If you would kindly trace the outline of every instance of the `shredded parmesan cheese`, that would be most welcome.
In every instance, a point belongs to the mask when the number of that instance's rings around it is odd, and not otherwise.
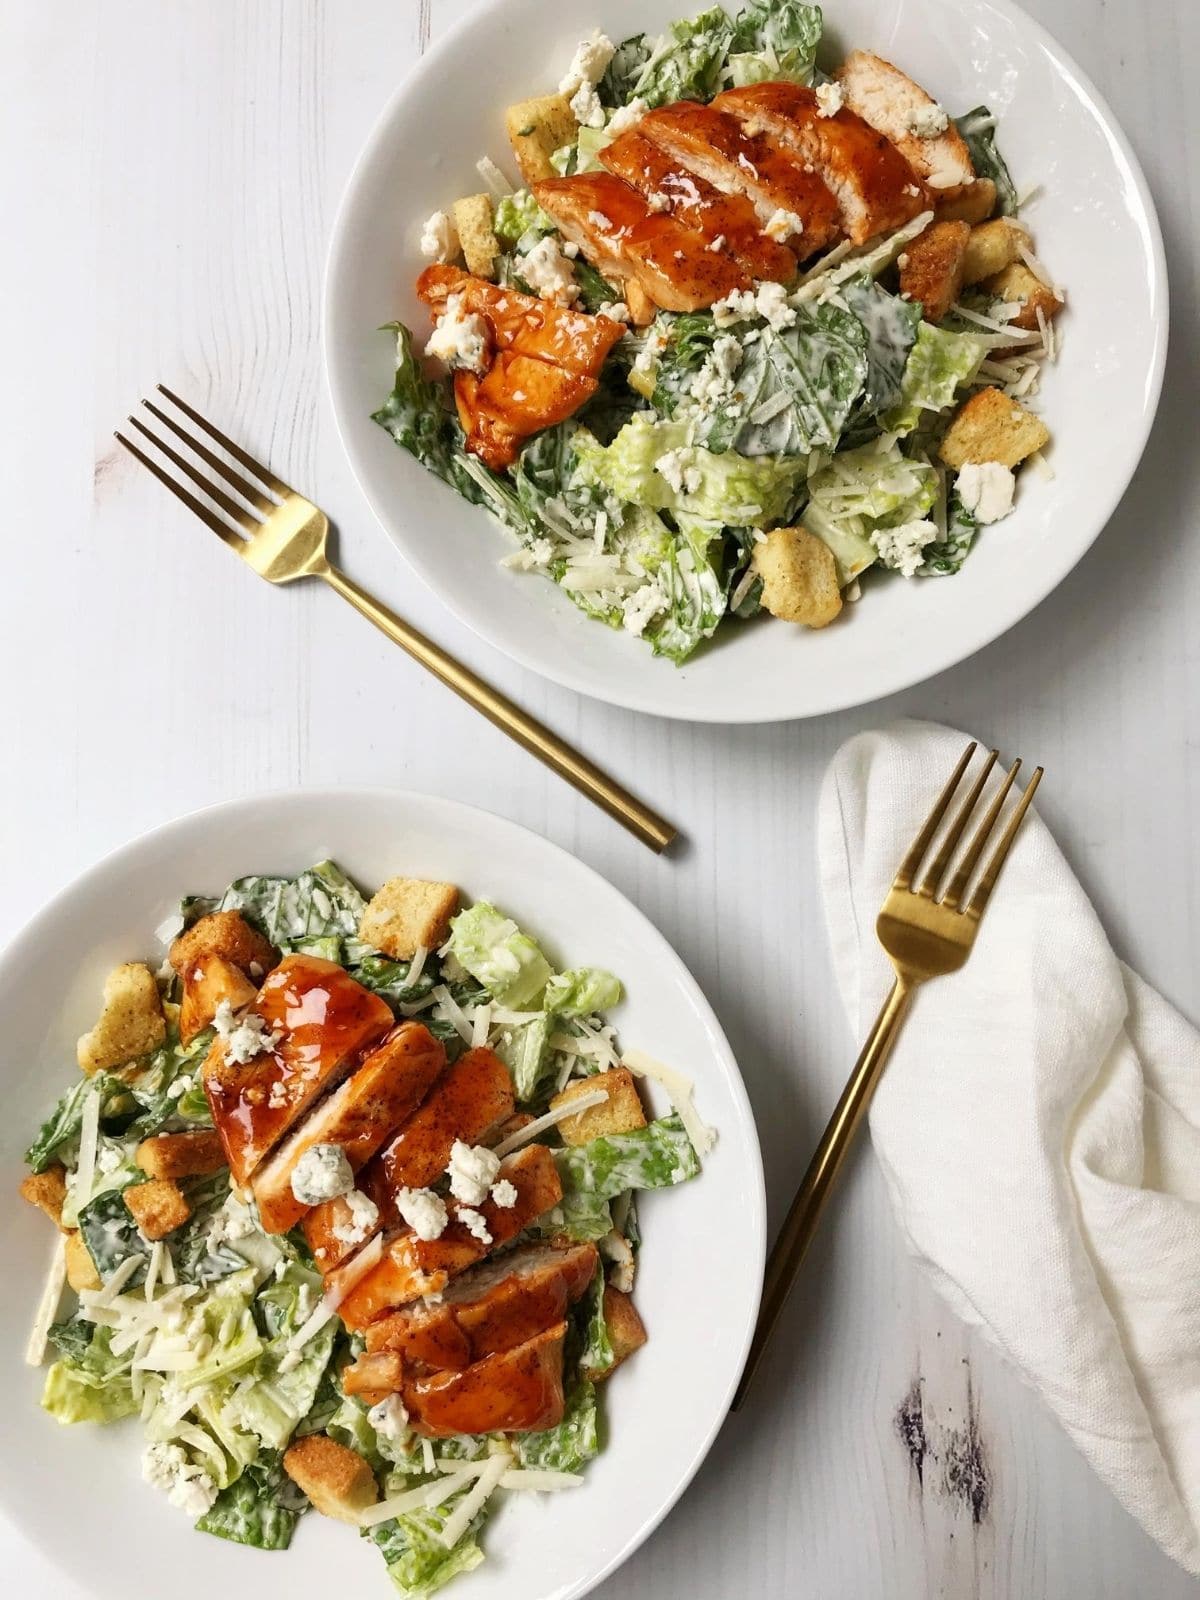
[[[717,1139],[717,1132],[702,1121],[694,1105],[694,1085],[685,1075],[638,1050],[631,1050],[624,1055],[623,1064],[636,1075],[659,1082],[665,1090],[680,1118],[698,1156],[702,1157],[710,1153]]]
[[[484,156],[477,164],[477,170],[496,198],[503,198],[514,193],[513,187],[500,168],[490,157]]]
[[[454,999],[446,985],[438,985],[431,991],[438,1003],[438,1012],[445,1020],[450,1022],[467,1045],[472,1044],[473,1032],[471,1023],[463,1010]]]
[[[439,1536],[446,1549],[453,1549],[477,1514],[488,1501],[511,1466],[513,1458],[507,1451],[489,1459],[471,1491],[447,1520]]]
[[[499,1486],[505,1489],[553,1492],[581,1486],[584,1480],[581,1475],[550,1470],[515,1469],[503,1474],[499,1481]]]
[[[358,1525],[362,1528],[370,1528],[380,1523],[416,1510],[434,1507],[443,1503],[467,1484],[476,1475],[474,1471],[459,1470],[431,1483],[418,1486],[369,1507],[359,1514]]]
[[[138,1254],[126,1258],[97,1293],[92,1303],[94,1307],[111,1307],[121,1293],[125,1286],[147,1260],[146,1255]]]
[[[62,1233],[56,1238],[55,1250],[35,1315],[25,1354],[25,1362],[32,1367],[42,1366],[45,1356],[49,1329],[55,1320],[66,1279],[66,1236]]]
[[[90,1196],[94,1181],[98,1142],[102,1089],[97,1085],[88,1094],[81,1118],[79,1157],[71,1189],[77,1198],[77,1205],[85,1201]]]
[[[494,1153],[502,1158],[563,1120],[602,1103],[608,1099],[608,1090],[598,1089],[572,1099],[568,1104],[546,1113],[523,1128],[516,1131],[500,1144],[494,1147]]]

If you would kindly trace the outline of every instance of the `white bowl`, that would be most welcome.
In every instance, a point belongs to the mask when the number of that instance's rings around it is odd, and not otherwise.
[[[489,0],[433,48],[387,106],[354,171],[333,233],[325,295],[325,356],[335,415],[354,473],[380,521],[411,566],[465,623],[505,654],[558,683],[615,704],[669,717],[712,722],[761,722],[814,715],[880,698],[961,661],[1019,621],[1071,571],[1112,514],[1141,456],[1158,399],[1166,350],[1167,296],[1163,249],[1151,199],[1136,160],[1104,101],[1063,50],[1008,0],[830,0],[824,11],[834,53],[859,45],[898,62],[956,114],[986,102],[1000,119],[999,140],[1019,190],[1044,189],[1027,213],[1041,255],[1068,291],[1062,354],[1044,384],[1043,411],[1053,433],[1053,482],[1027,472],[1016,514],[982,536],[960,574],[949,580],[871,580],[862,602],[821,634],[771,622],[722,628],[717,640],[681,669],[651,656],[647,645],[586,618],[548,580],[500,568],[512,538],[427,473],[369,419],[393,384],[392,342],[376,328],[397,317],[424,331],[428,316],[413,294],[420,230],[427,215],[481,186],[474,164],[486,153],[512,173],[501,110],[515,99],[553,90],[577,40],[599,25],[616,40],[701,9],[697,0]]]
[[[155,955],[155,931],[187,891],[215,891],[245,872],[293,872],[331,855],[366,888],[400,872],[449,879],[476,896],[490,896],[543,941],[552,961],[606,966],[627,981],[627,998],[612,1014],[623,1041],[677,1065],[694,1079],[700,1113],[720,1130],[718,1144],[697,1181],[644,1199],[645,1244],[636,1293],[651,1339],[611,1381],[606,1401],[610,1440],[580,1489],[550,1497],[510,1497],[485,1533],[486,1563],[451,1589],[462,1600],[569,1600],[600,1582],[650,1533],[684,1489],[706,1454],[726,1414],[756,1317],[765,1245],[765,1203],[760,1155],[748,1099],[721,1028],[688,971],[647,919],[599,876],[557,848],[516,826],[462,805],[398,791],[303,792],[238,801],[173,822],[107,858],[55,899],[18,937],[0,961],[0,998],[6,1018],[0,1060],[5,1097],[0,1147],[0,1243],[7,1279],[0,1305],[0,1408],[6,1420],[6,1448],[0,1454],[0,1509],[6,1522],[97,1600],[127,1600],[134,1569],[144,1591],[190,1600],[251,1592],[265,1580],[293,1600],[321,1600],[345,1592],[383,1597],[393,1592],[379,1552],[350,1529],[311,1513],[301,1524],[290,1552],[267,1556],[194,1532],[188,1520],[140,1480],[138,1425],[62,1427],[38,1407],[42,1375],[23,1365],[23,1349],[51,1251],[46,1219],[15,1198],[24,1149],[54,1100],[76,1078],[74,1040],[94,1019],[103,975],[118,961]]]

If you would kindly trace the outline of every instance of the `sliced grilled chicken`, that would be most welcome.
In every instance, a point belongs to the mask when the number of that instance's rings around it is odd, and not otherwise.
[[[757,209],[742,193],[726,193],[682,165],[635,128],[600,151],[598,158],[608,170],[638,191],[652,209],[666,210],[685,226],[705,236],[710,251],[727,251],[753,278],[789,282],[796,272],[796,256],[785,246],[763,232]]]
[[[484,316],[489,322],[494,348],[549,362],[579,376],[597,377],[608,354],[624,333],[623,325],[607,317],[572,310],[472,276],[452,265],[434,264],[423,271],[417,282],[417,295],[439,316],[451,295],[460,295],[465,312]]]
[[[511,1349],[563,1318],[568,1307],[584,1294],[594,1277],[599,1258],[595,1245],[586,1242],[562,1247],[549,1243],[529,1245],[476,1267],[446,1287],[441,1301],[431,1306],[407,1307],[388,1316],[366,1329],[368,1354],[391,1352],[400,1355],[408,1365],[441,1370],[459,1370],[488,1355]]]
[[[506,1353],[489,1356],[459,1372],[444,1372],[410,1380],[402,1387],[402,1396],[415,1431],[433,1439],[466,1433],[541,1431],[555,1426],[562,1420],[564,1408],[563,1379],[563,1348],[567,1325],[565,1320]]]
[[[723,191],[744,196],[753,204],[763,227],[771,226],[802,260],[838,237],[839,209],[823,178],[771,139],[751,135],[734,116],[726,115],[717,100],[711,107],[685,101],[650,112],[638,126],[638,131],[678,161]]]
[[[764,83],[723,92],[713,105],[732,114],[747,132],[772,138],[816,170],[837,199],[843,231],[856,244],[903,225],[929,206],[929,195],[916,173],[895,146],[854,112],[844,108],[829,116],[822,115],[814,90],[787,83]]]
[[[265,1157],[321,1095],[350,1071],[362,1053],[392,1028],[394,1020],[388,1004],[356,982],[338,964],[308,955],[289,955],[266,977],[250,1014],[261,1019],[268,1034],[277,1035],[277,1043],[243,1063],[231,1059],[224,1039],[216,1038],[202,1068],[202,1079],[216,1130],[220,1135],[235,1183],[244,1185]]]
[[[665,212],[653,212],[637,191],[611,173],[590,173],[546,180],[533,186],[538,203],[555,219],[565,237],[575,242],[603,275],[623,281],[632,276],[660,308],[672,311],[692,311],[705,308],[735,290],[750,287],[750,274],[730,256],[711,251],[707,237],[685,226]]]
[[[405,1022],[383,1041],[345,1083],[328,1096],[260,1167],[251,1184],[264,1231],[273,1234],[288,1232],[309,1209],[292,1193],[291,1178],[300,1156],[317,1144],[339,1144],[356,1173],[415,1111],[446,1065],[445,1047],[419,1022]]]
[[[486,1257],[489,1252],[513,1240],[520,1232],[562,1199],[562,1187],[553,1155],[547,1147],[533,1144],[503,1160],[499,1174],[518,1190],[514,1205],[502,1208],[489,1198],[476,1209],[483,1218],[489,1239],[482,1239],[461,1220],[461,1212],[469,1209],[454,1201],[449,1207],[451,1220],[439,1239],[423,1240],[408,1230],[397,1234],[385,1248],[381,1261],[352,1288],[339,1305],[339,1313],[350,1330],[359,1332],[384,1313],[399,1308],[422,1296],[442,1293],[449,1281]],[[338,1293],[338,1272],[329,1279],[331,1293]],[[338,1271],[349,1274],[354,1266],[353,1259]]]
[[[445,1072],[416,1112],[362,1172],[360,1186],[380,1209],[380,1226],[399,1226],[400,1218],[394,1203],[398,1189],[430,1187],[444,1172],[456,1138],[472,1145],[513,1112],[514,1098],[512,1079],[503,1062],[489,1049],[471,1049]],[[345,1229],[352,1218],[345,1199],[338,1199],[313,1209],[304,1220],[305,1237],[321,1270],[328,1273],[356,1248],[337,1239],[335,1229]]]
[[[941,132],[921,134],[921,129],[933,129],[946,115],[930,95],[893,64],[864,50],[852,51],[835,75],[848,107],[891,141],[929,187],[941,193],[955,191],[974,182],[975,173],[967,145],[952,121],[946,120]]]

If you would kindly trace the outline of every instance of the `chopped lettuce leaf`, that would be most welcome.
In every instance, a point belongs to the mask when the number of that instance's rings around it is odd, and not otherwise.
[[[287,1549],[300,1516],[307,1507],[307,1502],[282,1469],[281,1458],[275,1452],[263,1452],[258,1460],[248,1465],[238,1478],[219,1493],[211,1508],[196,1524],[196,1529],[233,1542],[265,1550]]]
[[[645,68],[651,52],[651,44],[642,33],[625,40],[619,44],[603,78],[596,89],[602,104],[610,111],[626,106],[635,96],[634,86]]]
[[[796,0],[752,0],[735,19],[729,63],[729,69],[734,85],[739,87],[766,81],[789,81],[809,86],[813,79],[817,50],[822,36],[823,20],[821,7]]]
[[[837,562],[840,581],[845,584],[875,562],[877,554],[869,536],[877,529],[925,518],[938,494],[938,472],[929,463],[905,458],[893,440],[881,451],[880,442],[841,452],[809,481],[810,501],[803,515],[804,525],[829,545]]]
[[[83,1422],[108,1423],[136,1413],[139,1408],[133,1397],[130,1376],[132,1353],[117,1357],[111,1351],[112,1330],[78,1321],[57,1325],[50,1335],[64,1355],[48,1369],[41,1403],[44,1409],[64,1424]]]
[[[427,960],[415,985],[408,982],[412,966],[411,962],[393,960],[377,952],[372,952],[364,957],[353,969],[353,975],[358,982],[383,998],[394,1007],[414,1003],[426,997],[439,980],[436,957]]]
[[[357,931],[366,902],[359,890],[332,861],[324,861],[292,878],[251,875],[233,882],[218,903],[218,909],[238,911],[281,950],[299,949],[311,940],[330,939],[346,945],[349,959],[357,957]]]
[[[654,574],[657,587],[663,598],[663,610],[645,627],[643,636],[649,640],[654,653],[682,664],[715,631],[726,611],[727,587],[715,564],[723,558],[723,526],[678,510],[675,515],[680,530]]]
[[[145,1240],[124,1201],[124,1188],[106,1190],[78,1211],[79,1231],[101,1278],[107,1280],[130,1256],[141,1256],[142,1261],[126,1285],[129,1290],[145,1283],[151,1246]],[[140,1179],[145,1182],[145,1174],[139,1174]]]
[[[541,208],[529,190],[523,188],[499,200],[495,209],[494,230],[501,243],[514,248],[526,235],[541,236],[555,231],[556,224]]]
[[[681,1120],[674,1114],[627,1133],[603,1136],[583,1145],[554,1151],[565,1193],[584,1193],[610,1201],[627,1189],[657,1189],[688,1181],[698,1174],[701,1166]]]
[[[997,146],[995,136],[995,118],[986,106],[980,105],[954,121],[967,146],[977,177],[992,179],[996,186],[999,213],[1012,216],[1019,209],[1017,192],[1007,166]]]
[[[863,276],[842,286],[840,293],[855,318],[863,325],[867,338],[867,374],[865,386],[856,411],[860,418],[874,418],[900,404],[903,392],[903,381],[910,354],[922,323],[921,307],[882,290],[870,277]]]
[[[641,98],[652,108],[683,100],[711,100],[720,87],[723,65],[734,34],[733,24],[723,9],[714,6],[691,19],[673,22],[665,34],[652,43],[648,56],[632,81],[625,99]]]
[[[958,389],[974,378],[987,354],[987,345],[976,335],[940,329],[922,320],[906,365],[898,404],[882,418],[885,429],[894,434],[909,434],[919,423],[921,410],[940,412],[953,403]]]
[[[439,1535],[453,1513],[473,1487],[468,1484],[440,1506],[417,1511],[376,1525],[368,1530],[368,1536],[380,1550],[393,1583],[402,1596],[421,1600],[440,1589],[454,1577],[474,1569],[485,1559],[477,1537],[487,1517],[489,1506],[485,1505],[452,1550],[447,1550]]]
[[[88,1077],[81,1077],[55,1105],[25,1154],[24,1160],[36,1174],[43,1172],[53,1163],[73,1157],[74,1147],[79,1139],[85,1105],[91,1092],[98,1091],[102,1094],[101,1129],[110,1123],[114,1113],[132,1104],[127,1086],[122,1080],[105,1072]]]
[[[515,1094],[518,1101],[527,1102],[534,1098],[549,1068],[549,1041],[554,1019],[553,1011],[540,1011],[527,1023],[514,1026],[499,1038],[495,1046],[496,1052],[508,1067],[513,1080]]]
[[[465,435],[442,386],[426,377],[414,352],[411,332],[401,323],[393,323],[382,330],[395,334],[397,345],[397,362],[393,391],[371,418],[387,431],[394,441],[471,503],[479,503],[484,496],[465,448]],[[474,465],[491,478],[481,462]]]
[[[463,967],[485,987],[495,1000],[515,1008],[526,1005],[541,994],[553,973],[550,965],[535,942],[487,902],[480,901],[460,912],[451,923],[450,951]]]
[[[547,1010],[563,1017],[587,1016],[618,1004],[622,997],[622,986],[616,977],[602,969],[590,968],[577,968],[552,977],[546,988],[544,1002]]]
[[[969,552],[980,525],[972,514],[965,509],[957,493],[952,491],[947,510],[947,529],[945,537],[925,547],[923,563],[916,576],[930,577],[954,574],[960,569]]]
[[[604,1267],[600,1262],[581,1307],[584,1314],[582,1346],[579,1357],[580,1370],[589,1373],[607,1372],[614,1364],[615,1356],[604,1311],[604,1296],[606,1281]]]
[[[530,1231],[538,1237],[552,1238],[560,1234],[579,1242],[595,1242],[610,1233],[613,1225],[611,1210],[608,1200],[604,1195],[580,1188],[567,1189],[564,1183],[564,1194],[562,1200],[535,1223]]]
[[[578,1472],[599,1453],[599,1425],[596,1389],[592,1382],[581,1379],[568,1391],[563,1419],[556,1427],[538,1432],[515,1434],[512,1440],[519,1463],[523,1469]]]
[[[258,1293],[254,1308],[268,1340],[249,1382],[241,1387],[238,1398],[240,1422],[267,1446],[281,1450],[316,1402],[318,1390],[333,1352],[337,1325],[332,1319],[299,1349],[299,1364],[291,1364],[287,1341],[307,1320],[319,1300],[321,1289],[319,1275],[295,1263],[289,1263],[279,1276]]]

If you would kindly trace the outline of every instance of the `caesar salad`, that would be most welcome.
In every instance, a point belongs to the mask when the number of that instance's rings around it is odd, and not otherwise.
[[[37,1311],[27,1359],[47,1368],[41,1404],[58,1422],[140,1425],[143,1478],[204,1533],[263,1550],[285,1550],[309,1508],[349,1524],[377,1547],[400,1594],[423,1597],[483,1561],[482,1528],[505,1495],[573,1490],[602,1446],[601,1395],[608,1377],[647,1340],[633,1297],[641,1240],[637,1195],[691,1181],[714,1142],[683,1075],[636,1051],[621,1052],[604,1013],[623,997],[618,978],[595,967],[555,971],[537,941],[486,900],[464,905],[454,884],[393,878],[368,901],[332,861],[290,878],[246,876],[215,898],[191,895],[163,939],[163,964],[128,961],[109,974],[97,1023],[77,1043],[79,1073],[29,1145],[22,1195],[59,1229],[54,1263]],[[673,1110],[649,1118],[639,1084],[657,1079]]]
[[[519,542],[504,564],[555,581],[587,615],[644,639],[655,653],[681,664],[725,623],[762,615],[817,629],[832,622],[876,569],[918,579],[958,573],[980,530],[1012,511],[1018,468],[1030,461],[1045,471],[1049,430],[1035,409],[1042,367],[1057,356],[1055,321],[1066,297],[1037,256],[986,105],[955,117],[896,65],[863,49],[821,71],[822,9],[796,0],[753,0],[734,15],[716,6],[655,36],[613,41],[598,31],[580,43],[556,90],[508,107],[504,119],[521,187],[489,156],[478,163],[486,190],[458,198],[423,223],[417,295],[434,318],[429,336],[391,322],[398,352],[394,388],[374,419],[439,478],[498,518]]]

